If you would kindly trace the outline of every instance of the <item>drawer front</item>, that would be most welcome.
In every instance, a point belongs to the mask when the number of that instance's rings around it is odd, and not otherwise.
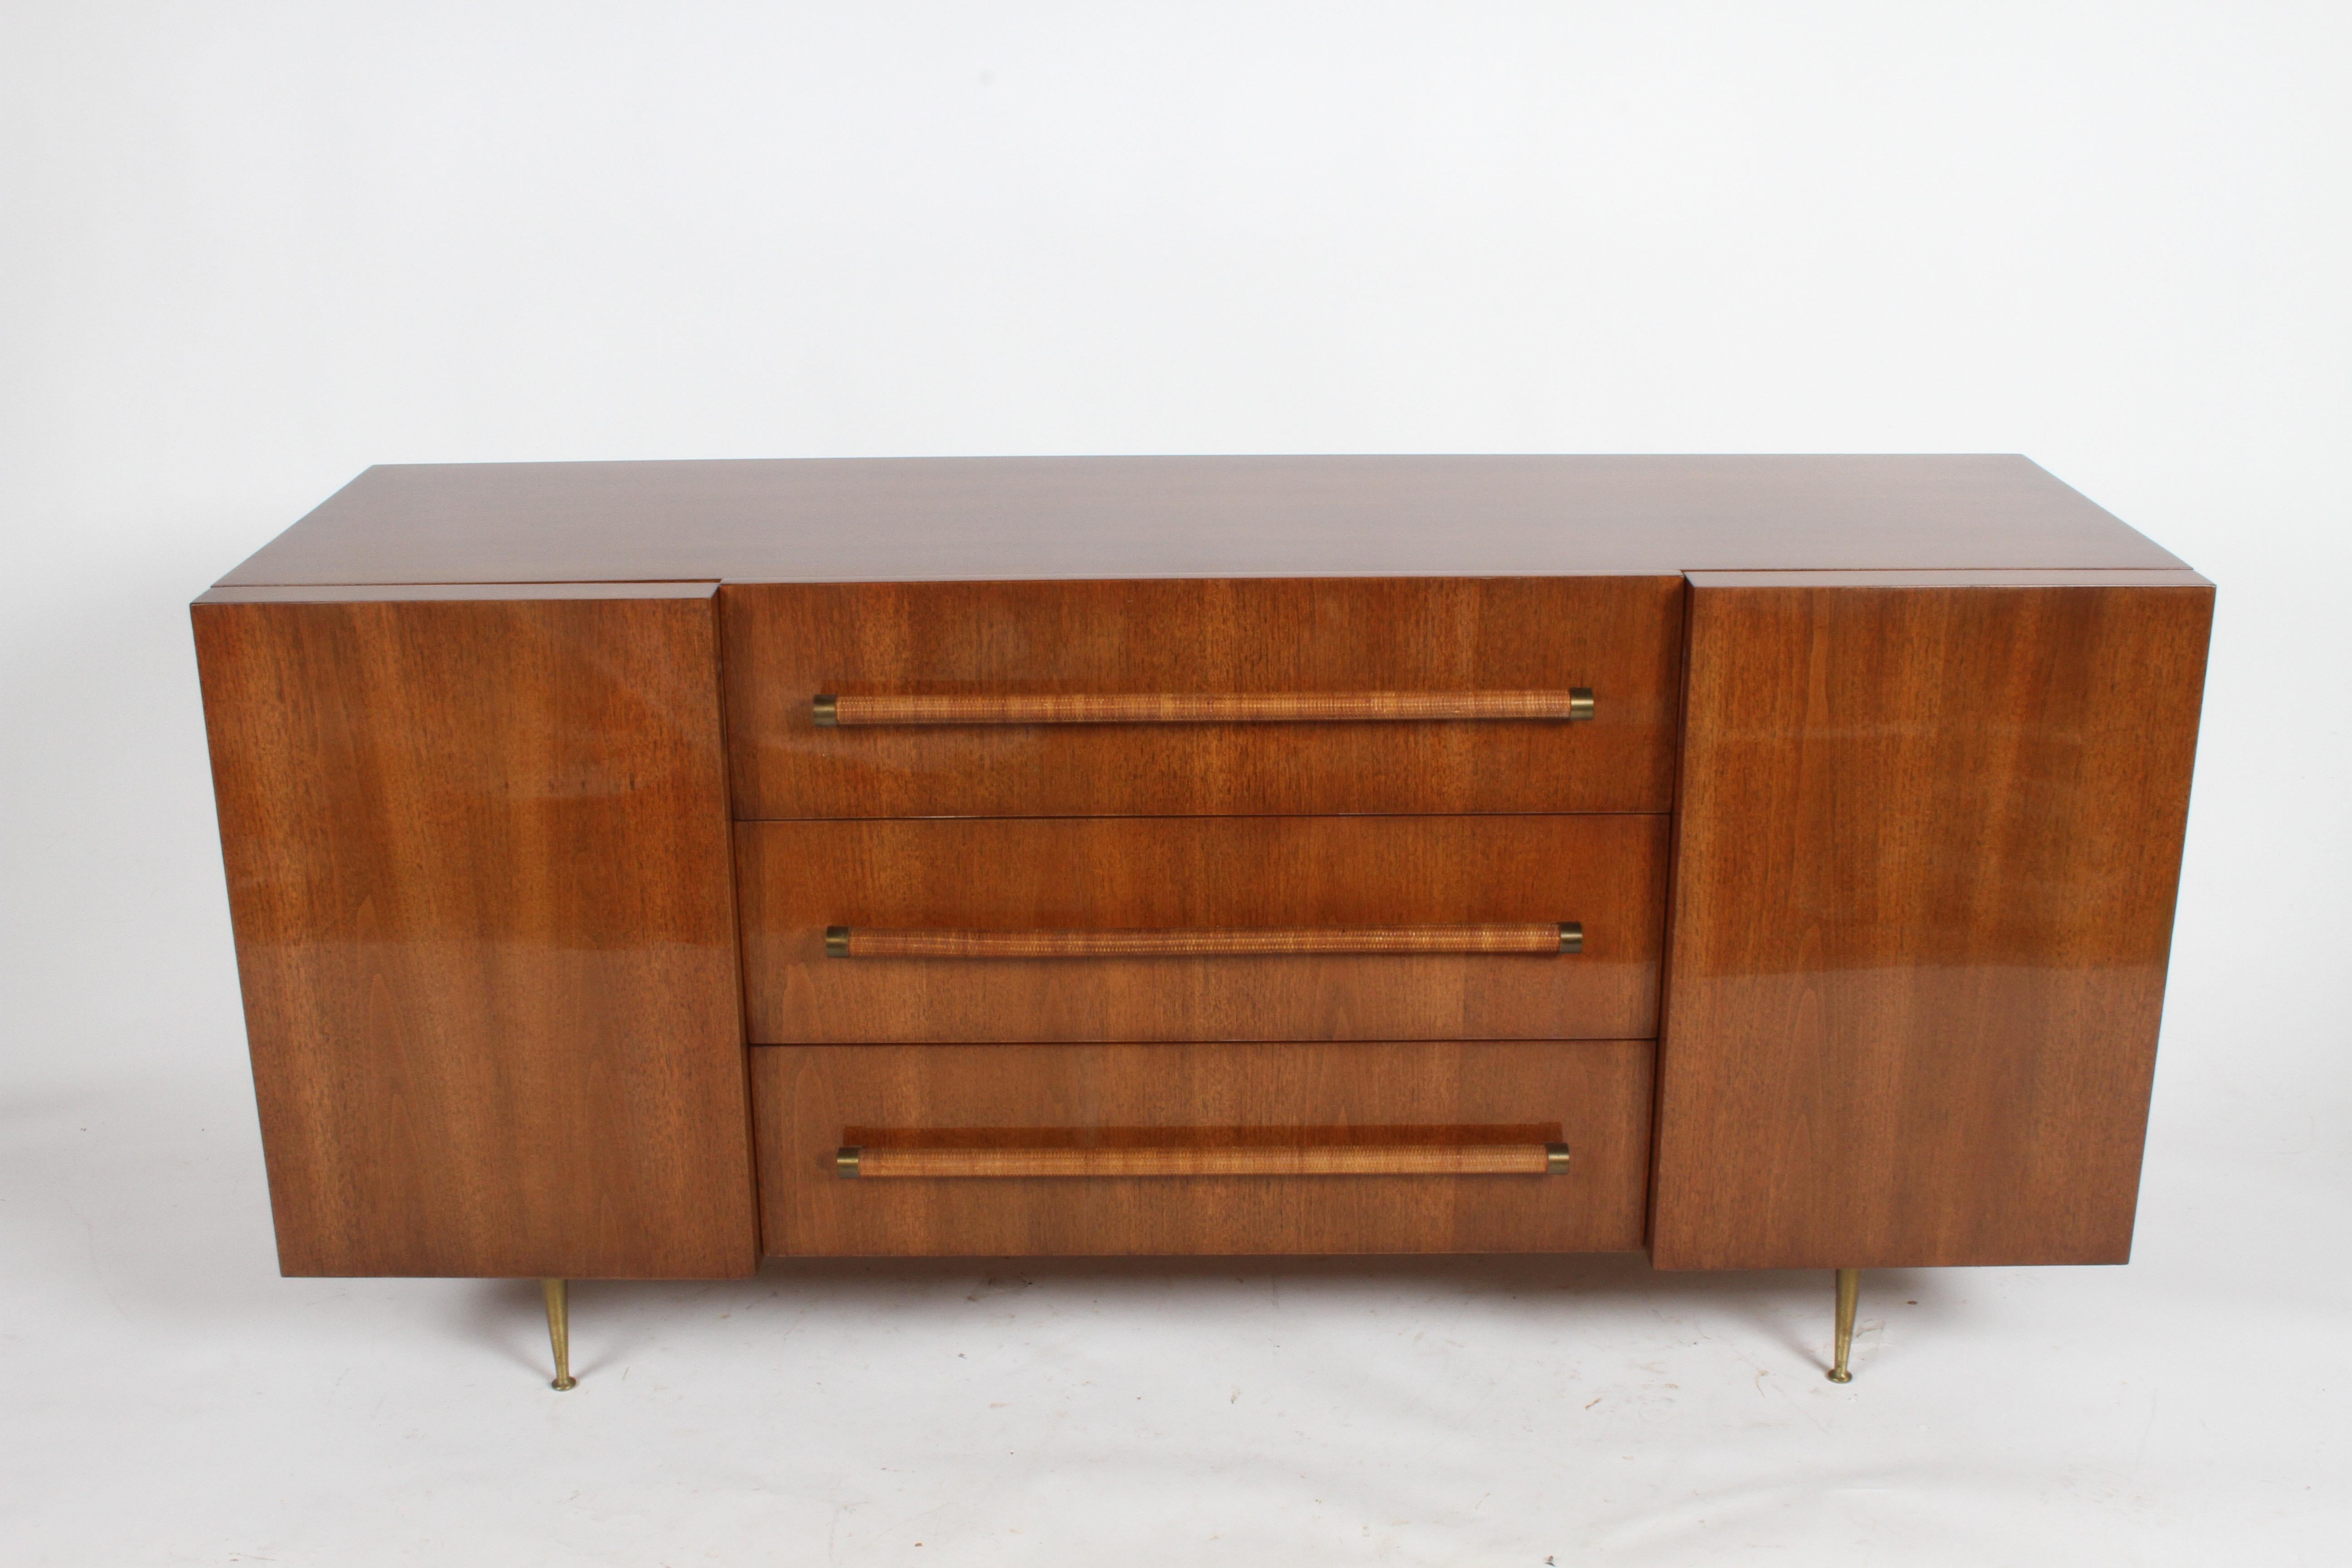
[[[739,823],[739,885],[751,1038],[763,1044],[848,1042],[1624,1038],[1655,1034],[1668,818],[1643,814],[1546,816],[1121,818]],[[1580,927],[1581,952],[1560,952],[1559,926]],[[828,954],[827,929],[846,928],[848,956]],[[1025,956],[1039,950],[1091,956]]]
[[[774,1255],[900,1256],[1633,1251],[1643,1247],[1654,1053],[1650,1041],[1458,1043],[821,1047],[757,1047],[751,1053],[765,1249]],[[1565,1143],[1565,1161],[1509,1173],[1118,1175],[939,1174],[935,1172],[1086,1167],[1264,1169],[1309,1164],[1349,1169],[1508,1164],[1511,1150]],[[862,1170],[911,1173],[844,1175],[843,1146],[858,1148]]]
[[[736,814],[747,818],[986,816],[1667,811],[1671,801],[1683,588],[1680,577],[1196,580],[851,584],[729,584],[720,591]],[[1580,688],[1593,693],[1591,719],[1431,716],[1557,710]],[[909,713],[902,699],[961,699],[946,712]],[[842,697],[840,724],[818,723],[818,696]],[[1052,711],[1089,721],[1037,722],[1036,699],[1062,700]]]

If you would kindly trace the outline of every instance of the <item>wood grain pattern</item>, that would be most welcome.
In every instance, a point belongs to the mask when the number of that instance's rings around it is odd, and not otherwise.
[[[1295,1144],[1225,1143],[1129,1144],[1088,1147],[992,1145],[927,1147],[844,1146],[835,1163],[856,1180],[1037,1179],[1422,1175],[1428,1176],[1537,1175],[1567,1173],[1552,1152],[1568,1146],[1539,1142],[1433,1143],[1357,1142],[1304,1142]]]
[[[1666,810],[1671,800],[1683,583],[1678,576],[1475,581],[1361,579],[735,586],[721,590],[737,813],[748,818]],[[1233,698],[1354,702],[1369,691],[1452,702],[1466,692],[1564,692],[1577,687],[1597,693],[1592,721],[1351,722],[901,728],[817,725],[813,699],[875,697],[1034,702],[1213,692]]]
[[[1374,576],[1477,578],[1722,569],[2139,568],[2180,566],[2178,560],[2021,456],[1963,456],[1031,458],[388,466],[372,468],[230,574],[236,584],[684,579],[741,582],[846,582]]]
[[[737,828],[751,1037],[764,1043],[887,1041],[1631,1037],[1654,1034],[1667,836],[1664,816],[1598,815],[1510,817],[1213,817],[742,823]],[[949,962],[933,959],[829,960],[824,936],[828,926],[990,931],[1546,924],[1566,912],[1581,921],[1582,952],[1569,959],[1508,955],[1215,956]]]
[[[1585,721],[1592,717],[1594,701],[1588,689],[1555,691],[1249,693],[1150,693],[968,696],[827,695],[817,697],[814,721],[837,727],[1067,723],[1105,724]]]
[[[2117,1262],[2128,1253],[2212,594],[2179,562],[2021,458],[975,459],[372,468],[199,601],[195,626],[281,1261],[288,1272],[700,1277],[744,1273],[759,1250],[911,1254],[1650,1249],[1662,1268]],[[1582,923],[1585,953],[1299,950],[1565,921]],[[1543,1183],[1433,1173],[1435,1164],[1520,1160],[1558,1135],[1576,1143],[1576,1173]],[[843,1142],[928,1179],[838,1180]],[[827,961],[827,925],[898,953]],[[1596,690],[1592,722],[1560,722],[1560,693]],[[1423,1172],[1328,1177],[1386,1159]]]
[[[1218,930],[1027,931],[933,931],[832,927],[826,931],[827,956],[984,959],[1371,954],[1570,954],[1581,951],[1581,928],[1571,923],[1545,924]]]
[[[506,588],[498,599],[351,600],[317,589],[309,602],[200,602],[193,613],[281,1268],[289,1274],[715,1277],[749,1272],[757,1255],[711,585],[599,596]]]
[[[1666,1268],[2123,1262],[2128,1255],[2213,595],[2202,586],[1749,585],[1707,581],[1695,588],[1656,1159],[1654,1260]]]
[[[765,1247],[778,1255],[917,1256],[1628,1251],[1642,1246],[1652,1080],[1648,1041],[1559,1042],[785,1047],[752,1050]],[[1366,1139],[1540,1142],[1565,1141],[1575,1150],[1570,1173],[1538,1181],[1433,1175],[1179,1177],[844,1182],[834,1172],[845,1133],[870,1146],[890,1128],[983,1128],[1069,1147],[1135,1147],[1146,1138],[1230,1147],[1255,1129],[1274,1145],[1300,1142],[1306,1122]]]

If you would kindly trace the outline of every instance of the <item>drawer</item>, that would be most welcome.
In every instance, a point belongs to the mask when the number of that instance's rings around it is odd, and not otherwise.
[[[1653,1064],[1649,1041],[829,1047],[755,1047],[751,1054],[765,1250],[775,1255],[898,1256],[1633,1251],[1643,1246]],[[1031,1174],[1036,1171],[1215,1171],[1220,1174]],[[843,1175],[845,1145],[859,1150],[855,1178]]]
[[[733,797],[743,818],[993,816],[1664,811],[1671,805],[1684,588],[1677,575],[1573,578],[1289,579],[724,585],[720,593]],[[1592,692],[1591,719],[1458,716],[1559,711],[1577,689]],[[818,696],[838,697],[835,725],[818,723]]]
[[[736,833],[750,1037],[755,1043],[1643,1037],[1655,1034],[1668,818],[1649,814],[1542,816],[1211,817],[739,823]],[[1562,952],[1559,927],[1580,927],[1581,952]]]

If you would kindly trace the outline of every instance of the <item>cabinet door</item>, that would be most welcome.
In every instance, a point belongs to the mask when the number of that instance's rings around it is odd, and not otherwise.
[[[2210,628],[2213,589],[2189,573],[1970,574],[1693,574],[1685,730],[1661,1051],[1653,1254],[1662,1268],[1833,1267],[2122,1262],[2129,1250]]]
[[[287,1274],[695,1277],[749,1273],[756,1247],[712,584],[216,590],[193,607],[224,849],[281,1265]]]

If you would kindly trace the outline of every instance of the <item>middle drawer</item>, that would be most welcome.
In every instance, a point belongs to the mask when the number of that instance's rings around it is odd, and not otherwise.
[[[759,1044],[884,1042],[1640,1038],[1655,1035],[1668,826],[1664,815],[1494,816],[965,819],[742,822],[736,828],[750,1037]],[[1577,929],[1580,952],[1537,937],[1565,925]],[[848,956],[828,955],[827,931],[846,930]],[[1118,956],[1015,956],[1041,950],[1097,954],[1109,946]]]

